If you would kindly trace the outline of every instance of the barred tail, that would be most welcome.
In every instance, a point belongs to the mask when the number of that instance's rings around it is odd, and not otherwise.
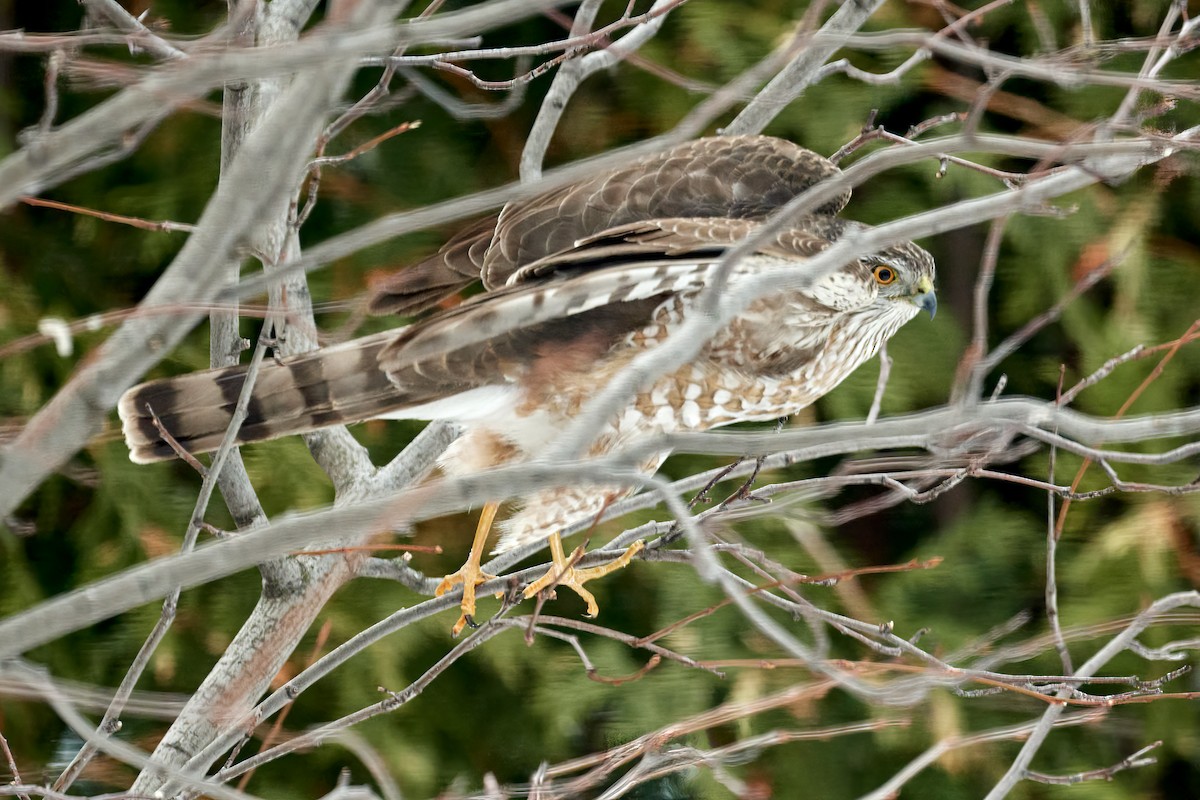
[[[247,409],[247,416],[237,434],[237,443],[260,441],[368,419],[411,404],[415,399],[392,383],[378,365],[378,353],[394,334],[359,339],[343,345],[289,358],[280,363],[264,362],[257,375]],[[217,450],[230,423],[246,379],[247,367],[237,366],[147,382],[129,389],[119,400],[118,411],[132,462],[145,463],[171,459],[176,455],[155,424],[154,417],[187,452],[199,453]]]

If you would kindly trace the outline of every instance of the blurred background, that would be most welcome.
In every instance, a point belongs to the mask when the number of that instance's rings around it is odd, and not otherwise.
[[[517,634],[502,634],[455,664],[409,705],[357,728],[382,755],[407,798],[476,791],[488,771],[504,784],[525,782],[538,766],[598,752],[719,704],[758,698],[813,678],[726,606],[666,638],[662,644],[722,670],[723,677],[668,662],[621,686],[589,681],[569,644],[542,636],[528,647]],[[1030,616],[1014,639],[1032,643],[1045,635],[1046,492],[1010,482],[970,478],[933,500],[870,510],[880,487],[853,488],[730,524],[724,535],[750,543],[793,570],[813,574],[941,557],[937,568],[861,577],[833,587],[804,587],[807,600],[861,619],[886,623],[938,656],[953,653],[1021,614]],[[1200,197],[1193,155],[1181,153],[1116,186],[1099,185],[1056,201],[1057,213],[1016,217],[1005,229],[988,306],[992,347],[1065,296],[1077,281],[1119,259],[1117,267],[985,378],[985,394],[1005,375],[1004,394],[1051,399],[1123,352],[1177,341],[1200,316]],[[184,232],[152,231],[59,209],[20,204],[0,213],[0,437],[8,438],[59,389],[111,327],[77,335],[69,353],[35,336],[48,317],[71,321],[136,305],[186,240]],[[550,74],[511,92],[486,92],[453,74],[428,70],[394,83],[388,111],[359,120],[330,148],[342,153],[408,120],[420,125],[323,174],[318,205],[300,235],[309,245],[377,218],[511,181]],[[177,551],[201,480],[186,464],[131,465],[114,423],[26,501],[0,534],[0,616],[14,613],[137,563]],[[809,730],[873,720],[876,729],[762,747],[729,767],[752,797],[856,797],[875,788],[937,740],[1036,718],[1044,703],[1010,693],[966,698],[944,689],[911,708],[870,706],[840,691],[812,695],[681,738],[707,749],[775,730]],[[573,97],[550,147],[547,167],[596,154],[669,130],[704,97],[754,64],[792,31],[805,2],[693,0],[672,11],[659,34],[627,62],[590,78]],[[1200,587],[1200,499],[1194,494],[1120,492],[1068,508],[1058,555],[1060,610],[1077,665],[1118,629],[1117,622],[1167,593]],[[1034,762],[1038,771],[1063,775],[1104,767],[1161,738],[1156,764],[1076,787],[1024,782],[1013,798],[1200,798],[1200,718],[1193,699],[1116,706],[1101,723],[1055,731]],[[57,186],[42,198],[145,220],[195,222],[216,185],[220,155],[220,94],[214,93],[165,120],[131,156]],[[829,156],[872,121],[902,135],[914,124],[969,108],[987,77],[975,68],[934,56],[892,84],[871,85],[837,73],[812,86],[765,130]],[[881,411],[892,414],[946,404],[972,331],[972,298],[989,225],[978,225],[919,242],[938,260],[940,314],[911,322],[889,343],[893,367]],[[150,711],[126,715],[122,736],[148,750],[220,655],[258,598],[260,576],[248,572],[184,593],[175,624],[139,685]],[[450,646],[448,613],[385,640],[304,695],[289,713],[284,730],[300,730],[380,700],[379,686],[399,691],[435,663]],[[1085,125],[1114,112],[1125,89],[1011,79],[991,96],[979,129],[1059,141],[1086,135]],[[638,564],[594,585],[606,627],[643,636],[720,602],[722,594],[685,567]],[[319,322],[331,336],[393,327],[400,321],[359,318],[369,278],[429,254],[454,231],[450,226],[388,241],[310,274]],[[994,176],[932,161],[886,172],[858,188],[844,216],[874,224],[1002,189]],[[27,654],[61,678],[108,688],[117,685],[160,611],[153,603]],[[991,10],[969,33],[994,51],[1028,57],[1081,43],[1077,4],[1027,0]],[[251,476],[269,515],[328,505],[333,490],[297,437],[244,449]],[[80,744],[47,706],[0,689],[0,727],[27,782],[52,781]],[[424,599],[389,581],[359,579],[336,594],[278,682],[388,613]],[[904,797],[979,798],[998,780],[1020,745],[1006,741],[956,749],[907,784]],[[46,57],[0,49],[0,157],[14,151],[46,110]],[[344,764],[365,780],[352,755],[335,743],[261,768],[245,788],[268,797],[316,797],[332,788]],[[1127,412],[1146,415],[1200,404],[1200,345],[1182,345]],[[155,30],[173,36],[204,36],[226,18],[225,2],[124,3]],[[452,571],[467,553],[475,518],[465,515],[422,523],[410,541],[445,549],[412,562],[429,576]],[[1163,352],[1125,364],[1077,397],[1075,408],[1100,417],[1114,415],[1161,362]],[[0,29],[66,33],[83,27],[83,9],[74,2],[0,2]],[[788,426],[867,415],[880,368],[874,360]],[[1107,42],[1154,35],[1169,3],[1092,4],[1093,26]],[[863,30],[940,29],[947,6],[934,2],[887,2]],[[647,783],[632,798],[733,797],[708,770],[694,770]],[[511,46],[562,38],[572,7],[487,34],[483,46]],[[626,676],[642,668],[646,656],[610,639],[590,638],[583,645],[601,675]],[[72,119],[114,92],[77,75],[59,79],[57,121]],[[399,451],[421,426],[374,421],[353,430],[381,462]],[[208,331],[202,325],[153,372],[165,376],[208,367]],[[1121,466],[1125,481],[1180,485],[1198,478],[1195,460],[1164,467]],[[127,787],[133,771],[99,758],[73,791],[90,794]],[[1113,47],[1072,50],[1079,61],[1136,74],[1145,54]],[[840,53],[863,71],[885,72],[905,61],[912,47]],[[760,485],[854,469],[840,459],[824,459],[759,476]],[[1141,637],[1148,647],[1195,636],[1200,616],[1183,614]],[[1045,639],[1007,671],[1057,675],[1063,667]],[[1184,100],[1147,123],[1167,133],[1200,123],[1195,104]],[[1179,666],[1125,655],[1104,673],[1153,678]],[[150,65],[151,58],[114,47],[88,47],[79,57],[106,63]],[[726,459],[676,455],[663,468],[673,478],[729,463]],[[1040,447],[1005,469],[1046,480],[1050,455]],[[662,507],[605,524],[592,541],[668,514]],[[887,661],[851,638],[831,643],[837,658]],[[514,76],[512,61],[474,62],[478,75],[499,82]],[[1163,76],[1193,81],[1200,77],[1195,54],[1183,54]],[[1083,462],[1059,452],[1053,479],[1068,484]],[[546,612],[578,618],[584,605],[565,592]],[[378,81],[379,69],[362,69],[347,98],[359,98]],[[1030,162],[972,153],[973,161],[1024,172]],[[1109,484],[1095,466],[1082,477],[1081,491]],[[217,527],[234,527],[218,501],[207,517]],[[1177,692],[1200,690],[1190,673],[1164,688]],[[447,109],[495,110],[504,115],[458,118]],[[600,20],[618,17],[625,3],[609,3]],[[874,142],[848,156],[845,165],[882,145]],[[255,337],[260,322],[247,318],[242,334]],[[928,135],[958,132],[957,122]]]

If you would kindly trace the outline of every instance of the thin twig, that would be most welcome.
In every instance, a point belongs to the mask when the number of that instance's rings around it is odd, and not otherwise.
[[[887,354],[887,344],[885,340],[880,346],[878,353],[880,368],[876,386],[871,405],[865,420],[866,425],[872,425],[878,418],[881,408],[883,398],[894,360]]]
[[[348,715],[324,724],[319,727],[262,751],[234,765],[221,770],[214,776],[217,781],[226,781],[274,760],[285,754],[313,746],[329,735],[342,731],[370,718],[395,711],[420,695],[427,686],[460,658],[498,634],[506,630],[507,626],[501,624],[505,609],[459,642],[425,673],[402,690],[394,691],[381,688],[387,695],[386,699]]]
[[[156,232],[195,232],[195,225],[166,220],[162,221],[152,221],[139,218],[99,211],[61,202],[32,197],[24,197],[19,200],[26,205],[50,208],[93,217]]]
[[[1055,512],[1055,492],[1047,491],[1045,600],[1047,617],[1064,672],[1070,674],[1073,669],[1070,653],[1062,633],[1058,602],[1057,573],[1057,548],[1060,538],[1054,522]],[[1056,464],[1057,448],[1052,444],[1049,449],[1048,480],[1053,484]],[[1061,405],[1063,378],[1065,374],[1065,366],[1061,366],[1056,394]]]
[[[0,731],[0,751],[3,755],[11,775],[11,784],[14,788],[14,794],[21,800],[30,800],[30,793],[20,791],[16,787],[23,783],[15,758],[11,750],[8,741]]]
[[[134,17],[116,0],[81,0],[88,9],[108,20],[119,30],[126,34],[125,38],[132,52],[142,48],[159,59],[169,60],[186,58],[186,54],[181,50],[148,29],[139,19]]]
[[[1133,391],[1113,416],[1113,419],[1121,419],[1129,409],[1152,383],[1160,376],[1185,342],[1191,341],[1194,336],[1200,332],[1200,318],[1192,323],[1184,334],[1175,340],[1148,376]],[[1095,458],[1089,454],[1079,468],[1071,485],[1073,491],[1077,488]],[[1064,502],[1060,508],[1055,526],[1056,536],[1061,534],[1070,505],[1070,500]]]
[[[1129,769],[1152,765],[1158,762],[1156,758],[1145,756],[1149,752],[1162,746],[1163,742],[1159,740],[1144,747],[1117,763],[1105,768],[1085,771],[1068,775],[1051,775],[1030,770],[1026,772],[1025,777],[1035,782],[1053,785],[1072,785],[1093,780],[1100,780],[1111,781],[1116,773]]]
[[[65,58],[65,51],[56,48],[48,57],[46,71],[44,78],[44,107],[37,126],[38,133],[43,136],[50,131],[57,113],[59,104],[58,75]]]

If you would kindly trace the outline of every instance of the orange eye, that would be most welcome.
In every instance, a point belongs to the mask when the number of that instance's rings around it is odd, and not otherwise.
[[[882,285],[889,285],[895,282],[897,275],[896,271],[891,267],[884,265],[880,265],[873,268],[873,274],[877,282]]]

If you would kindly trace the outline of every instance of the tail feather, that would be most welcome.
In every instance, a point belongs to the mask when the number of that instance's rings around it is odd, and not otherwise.
[[[236,436],[239,444],[269,439],[367,419],[428,400],[404,391],[392,383],[378,365],[378,353],[395,334],[358,340],[347,345],[297,356],[278,363],[264,363],[258,372],[247,407],[247,415]],[[133,387],[122,396],[117,407],[132,461],[142,463],[172,459],[176,453],[158,430],[157,422],[188,452],[199,453],[217,450],[231,421],[246,380],[247,367],[237,366],[153,381]]]

